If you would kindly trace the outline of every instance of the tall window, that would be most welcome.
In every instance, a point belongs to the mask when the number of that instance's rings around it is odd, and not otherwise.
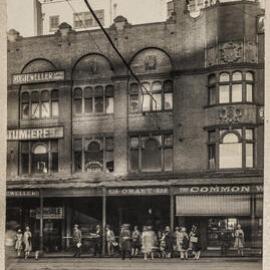
[[[254,130],[250,128],[240,128],[232,130],[224,129],[220,129],[212,130],[208,132],[208,151],[209,169],[213,169],[218,168],[222,169],[235,168],[254,168],[254,147],[255,143],[254,136]]]
[[[74,172],[80,172],[84,171],[89,172],[95,172],[99,171],[112,172],[114,171],[114,167],[113,148],[114,150],[113,141],[113,137],[97,136],[99,137],[91,137],[75,138],[73,142],[74,144]]]
[[[103,86],[99,85],[97,86],[88,86],[83,88],[77,87],[74,89],[73,94],[74,110],[75,114],[112,114],[114,111],[114,87],[111,85]]]
[[[136,83],[131,83],[129,87],[129,111],[133,113],[138,112],[160,111],[173,110],[173,82],[169,80],[163,82],[159,81],[149,82],[143,82],[141,86]]]
[[[46,174],[56,172],[58,172],[58,140],[52,140],[50,141],[28,142],[20,142],[20,165],[21,163],[20,170],[21,174]]]
[[[130,171],[137,172],[141,171],[144,172],[169,171],[172,171],[173,167],[172,165],[173,155],[173,139],[172,134],[160,134],[158,135],[149,135],[145,136],[143,135],[135,136],[131,136],[129,145],[130,151]]]
[[[44,90],[40,91],[36,91],[28,92],[26,91],[22,92],[21,97],[21,118],[24,119],[41,119],[58,117],[59,115],[59,104],[58,90],[53,90],[51,91],[47,90]]]
[[[247,102],[253,102],[253,98],[254,92],[253,94],[254,84],[254,77],[253,73],[249,71],[245,72],[237,71],[232,72],[222,72],[217,75],[215,74],[210,74],[208,77],[208,105],[221,104],[225,104]]]
[[[49,19],[50,28],[50,32],[56,31],[59,25],[59,17],[58,15],[56,16],[50,16]]]

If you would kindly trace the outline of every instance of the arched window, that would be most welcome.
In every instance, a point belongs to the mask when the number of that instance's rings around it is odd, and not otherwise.
[[[91,87],[86,87],[84,90],[84,107],[85,113],[92,113],[93,111],[93,88]]]
[[[221,73],[219,76],[219,84],[220,82],[219,89],[219,103],[229,103],[230,101],[230,86],[229,81],[230,83],[230,77],[228,73]]]
[[[29,113],[30,103],[29,105],[30,100],[29,93],[27,92],[23,92],[21,98],[22,102],[21,111],[22,109],[21,114],[22,119],[28,119],[29,117]]]
[[[249,102],[253,102],[253,98],[254,92],[253,94],[254,84],[254,74],[251,72],[246,72],[246,101]]]
[[[220,144],[219,149],[219,158],[220,168],[242,168],[242,143],[240,140],[238,135],[234,133],[231,132],[224,135]]]
[[[74,91],[74,109],[76,114],[81,114],[82,112],[82,89],[80,88],[75,88]]]
[[[233,71],[232,78],[232,89],[231,98],[231,102],[242,102],[243,93],[242,92],[243,85],[242,78],[242,73],[238,71],[234,72]]]
[[[105,110],[106,114],[112,114],[114,111],[114,89],[113,85],[108,85],[107,87],[106,85],[105,92]]]
[[[147,138],[144,143],[144,147],[142,150],[142,170],[145,171],[160,171],[161,169],[161,148],[159,142],[154,138]]]
[[[151,90],[152,94],[151,103],[151,110],[154,111],[160,111],[162,108],[162,83],[160,82],[155,82],[152,84],[152,88]]]
[[[130,104],[129,109],[130,107],[130,112],[138,112],[139,110],[139,88],[137,83],[132,83],[131,85],[130,83],[129,94],[130,100]]]
[[[151,107],[151,98],[149,94],[151,92],[150,83],[145,82],[145,83],[142,84],[142,110],[145,112],[150,111]]]
[[[48,152],[48,147],[46,144],[42,144],[36,143],[32,148],[32,158],[31,156],[32,163],[32,167],[31,169],[32,173],[40,173],[44,174],[48,173],[48,159],[49,161]]]
[[[103,169],[103,151],[101,147],[100,142],[96,141],[90,141],[86,140],[85,160],[85,167],[86,171],[102,171]]]
[[[170,80],[166,80],[168,81],[165,81],[163,85],[164,97],[164,110],[172,110],[173,106],[173,82]]]
[[[95,113],[103,113],[104,111],[104,104],[103,93],[104,95],[103,91],[103,87],[101,86],[96,86],[95,89],[95,96],[94,105]]]
[[[41,92],[41,118],[49,118],[50,116],[50,94],[48,90],[45,90]]]

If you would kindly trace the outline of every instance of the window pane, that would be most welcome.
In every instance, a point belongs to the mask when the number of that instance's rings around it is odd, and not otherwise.
[[[95,97],[95,101],[94,99],[95,105],[95,112],[98,113],[102,113],[103,111],[103,97]]]
[[[81,151],[78,151],[74,152],[74,166],[75,172],[81,171],[82,169],[82,153]]]
[[[254,139],[253,136],[253,129],[246,129],[246,140],[253,140]]]
[[[39,101],[39,92],[35,91],[31,93],[31,99],[32,103],[38,103]]]
[[[219,79],[220,82],[229,82],[230,78],[229,80],[229,74],[227,73],[221,73]]]
[[[114,111],[114,98],[112,97],[106,97],[105,102],[105,109],[107,114],[112,114]]]
[[[143,83],[142,86],[142,93],[146,94],[150,92],[150,84],[148,83]]]
[[[237,81],[242,80],[242,73],[240,72],[234,72],[232,78],[233,81]]]
[[[215,167],[216,162],[215,151],[215,145],[209,145],[208,148],[208,155],[209,165],[209,169],[215,169],[216,165]]]
[[[216,103],[216,87],[210,87],[209,90],[209,105],[212,105]]]
[[[154,82],[152,86],[152,91],[155,92],[156,91],[160,91],[161,93],[162,89],[162,84],[159,82]]]
[[[42,91],[41,94],[41,101],[49,101],[50,99],[49,91],[45,90],[46,91]]]
[[[230,85],[220,85],[219,88],[219,103],[229,103],[230,101],[229,86]]]
[[[87,151],[85,151],[85,167],[86,171],[102,171],[103,169],[103,150],[102,150],[100,145],[99,142],[95,141],[91,141],[87,146]]]
[[[172,171],[173,169],[173,150],[171,148],[168,148],[164,149],[164,170],[167,171]]]
[[[242,100],[242,84],[233,84],[232,87],[232,102],[241,102]]]
[[[254,155],[253,152],[254,152],[253,149],[253,144],[249,143],[247,143],[246,146],[246,167],[248,168],[252,168],[253,166],[254,161],[252,160],[254,159],[253,156]]]
[[[138,95],[130,95],[130,112],[138,112],[139,108],[138,99]]]
[[[41,105],[41,118],[48,118],[50,117],[50,113],[49,106],[50,105],[49,102],[42,102]]]
[[[28,92],[24,92],[23,94],[22,92],[22,102],[25,103],[29,103],[29,96]]]
[[[162,98],[161,92],[160,94],[153,94],[151,98],[152,102],[152,110],[155,111],[160,111],[162,107],[161,108]]]
[[[31,117],[35,119],[39,118],[40,116],[40,108],[39,103],[32,103],[32,108]]]
[[[164,82],[164,86],[163,86],[165,94],[167,92],[173,92],[173,82],[169,80]]]
[[[254,76],[252,72],[247,72],[246,75],[246,80],[253,81],[254,80]]]
[[[33,149],[32,156],[32,172],[35,173],[44,173],[44,174],[48,173],[48,155],[47,151],[46,146],[42,145],[39,145]]]
[[[29,115],[29,104],[25,103],[27,104],[22,104],[22,119],[28,119]]]
[[[143,111],[150,111],[150,99],[151,99],[149,95],[142,95],[143,109],[142,107]]]
[[[76,99],[75,101],[74,99],[75,113],[77,114],[81,114],[82,112],[82,100],[80,99]]]
[[[220,162],[220,168],[242,168],[242,144],[240,143],[235,143],[231,144],[220,144],[219,150],[220,156],[219,160]]]
[[[164,109],[167,110],[171,110],[173,107],[173,94],[171,93],[165,93],[164,96]]]
[[[137,171],[139,168],[139,150],[135,149],[132,149],[130,152],[130,167],[131,171]]]
[[[246,84],[246,101],[248,102],[252,102],[253,100],[253,85],[251,84]]]
[[[29,172],[29,153],[22,153],[21,156],[21,173],[24,174],[28,174]]]
[[[92,98],[85,98],[85,105],[84,103],[85,107],[85,113],[92,113],[93,111],[93,102]]]
[[[148,139],[145,143],[144,147],[142,150],[142,170],[145,171],[160,171],[161,169],[161,150],[159,146],[159,143],[154,139]]]
[[[233,133],[230,133],[226,134],[223,138],[223,143],[238,143],[239,141],[239,139],[237,135]]]
[[[58,117],[59,115],[59,105],[58,101],[52,101],[51,105],[52,107],[52,117]]]

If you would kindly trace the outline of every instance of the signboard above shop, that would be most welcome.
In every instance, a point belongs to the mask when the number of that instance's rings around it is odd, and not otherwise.
[[[7,190],[6,192],[6,196],[10,198],[25,198],[23,197],[27,198],[29,197],[32,198],[39,197],[39,191],[37,190]]]
[[[65,76],[64,71],[46,71],[44,72],[25,73],[23,74],[13,74],[12,77],[12,84],[15,85],[27,84],[40,83],[46,82],[63,81]]]
[[[23,129],[18,129],[8,130],[7,133],[7,140],[13,141],[14,140],[33,140],[46,139],[50,139],[63,138],[64,134],[63,127],[49,127],[47,128],[43,128]]]

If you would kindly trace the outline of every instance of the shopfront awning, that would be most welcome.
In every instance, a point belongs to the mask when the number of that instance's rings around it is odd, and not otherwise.
[[[250,195],[194,195],[192,196],[176,196],[176,216],[249,216],[251,207],[250,206]]]

